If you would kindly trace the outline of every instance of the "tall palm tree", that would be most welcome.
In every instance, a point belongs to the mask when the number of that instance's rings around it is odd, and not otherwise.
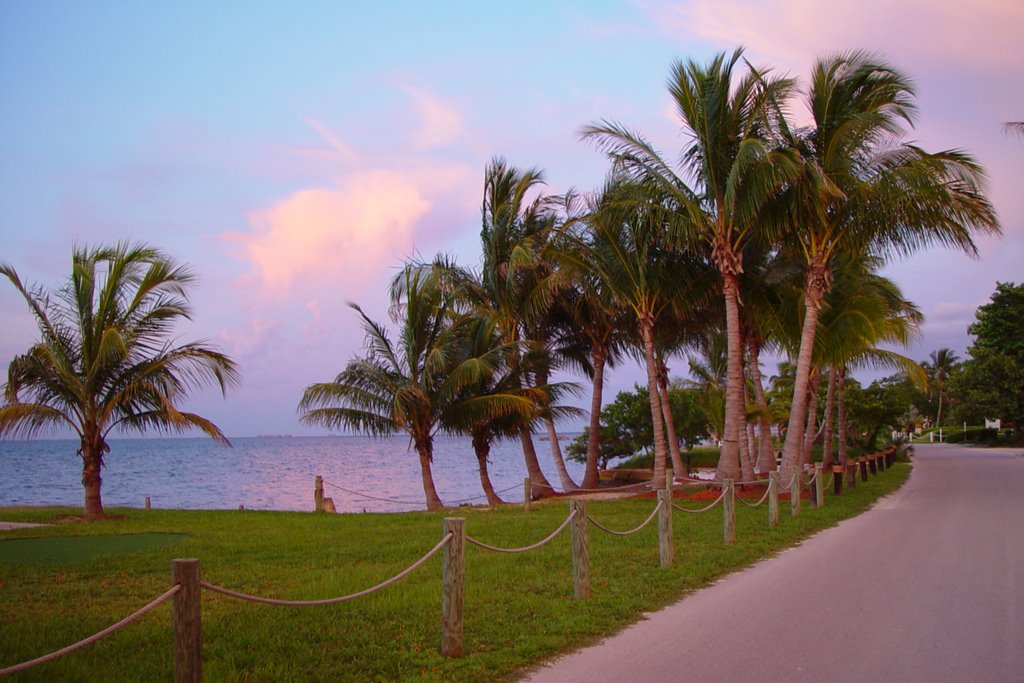
[[[475,305],[490,312],[499,328],[504,342],[514,344],[524,340],[526,323],[542,316],[551,304],[557,290],[557,284],[547,277],[547,268],[541,258],[545,244],[555,226],[549,211],[550,198],[542,194],[543,174],[539,169],[520,170],[508,165],[504,159],[494,158],[485,171],[481,237],[483,262],[477,287],[467,286],[465,290],[475,297]],[[529,427],[522,425],[519,435],[534,497],[551,496],[555,491],[541,470]]]
[[[356,304],[349,304],[359,315],[366,337],[367,355],[351,360],[333,381],[307,386],[299,403],[302,422],[332,429],[350,429],[375,436],[406,432],[419,457],[423,487],[428,510],[443,508],[434,484],[431,469],[434,435],[438,430],[456,431],[460,426],[533,409],[527,398],[515,393],[467,393],[467,388],[480,385],[502,363],[509,348],[502,346],[470,352],[467,337],[472,318],[461,311],[456,297],[432,268],[410,263],[393,280],[391,290],[393,316],[399,324],[397,341],[392,341],[383,326],[371,320]]]
[[[654,487],[663,487],[665,482],[666,436],[658,384],[658,366],[656,356],[656,326],[672,307],[686,300],[685,293],[700,291],[696,285],[706,273],[701,260],[679,250],[673,246],[671,222],[676,218],[671,212],[666,212],[653,187],[612,180],[605,188],[596,202],[597,209],[586,218],[584,234],[575,251],[578,270],[588,272],[601,283],[602,290],[619,307],[630,311],[637,328],[644,360],[652,416],[655,454],[653,481]]]
[[[875,56],[862,52],[847,52],[819,60],[814,66],[806,101],[814,122],[810,128],[792,131],[790,146],[799,150],[804,161],[802,175],[788,189],[781,206],[788,207],[790,221],[796,228],[788,233],[789,247],[803,256],[805,269],[804,312],[792,406],[784,447],[783,478],[799,461],[803,429],[807,416],[807,392],[819,313],[832,284],[834,260],[843,253],[905,254],[934,243],[955,247],[973,255],[977,252],[972,238],[976,231],[999,232],[995,211],[984,195],[984,172],[970,156],[956,150],[931,153],[900,141],[905,125],[912,125],[915,109],[910,79]]]
[[[229,357],[204,342],[176,344],[170,339],[180,318],[190,319],[188,291],[196,279],[189,269],[151,246],[122,242],[112,246],[73,248],[71,277],[56,293],[41,287],[26,287],[12,266],[0,264],[0,270],[23,296],[39,326],[41,337],[25,354],[16,357],[9,365],[4,404],[0,408],[0,435],[34,437],[43,429],[66,427],[73,431],[79,440],[86,518],[103,517],[101,468],[110,449],[107,439],[112,430],[143,432],[149,430],[181,432],[196,428],[222,444],[231,445],[218,428],[206,418],[180,409],[190,391],[211,382],[220,386],[222,392],[239,381],[237,366]]]
[[[936,427],[942,427],[942,411],[945,385],[953,371],[961,360],[956,353],[947,348],[941,348],[930,353],[930,362],[926,364],[926,370],[929,376],[930,388],[937,394],[938,404],[935,423]]]
[[[564,270],[571,271],[572,288],[561,296],[562,309],[569,322],[568,331],[576,336],[579,344],[589,353],[589,362],[579,364],[581,368],[592,379],[592,387],[585,472],[582,484],[582,488],[596,488],[599,483],[598,461],[600,450],[600,414],[603,401],[604,380],[606,368],[614,368],[622,356],[630,339],[629,318],[632,312],[620,305],[608,291],[604,282],[594,270],[587,267],[588,263],[587,251],[600,245],[580,238],[579,240],[566,240],[560,255]],[[591,211],[597,208],[589,205],[586,210]]]
[[[776,77],[748,66],[744,74],[734,76],[743,53],[741,48],[729,55],[719,54],[705,66],[692,61],[672,64],[668,87],[689,142],[682,152],[682,177],[647,140],[615,123],[606,122],[584,128],[583,137],[596,142],[614,161],[619,170],[657,185],[672,200],[675,210],[685,215],[686,235],[691,243],[703,243],[710,250],[712,262],[720,275],[726,318],[729,369],[724,434],[718,476],[735,478],[739,473],[739,415],[743,408],[743,351],[740,338],[740,276],[743,271],[743,250],[748,241],[770,225],[761,220],[773,200],[798,169],[793,152],[779,144],[778,131],[783,103],[795,85],[793,79]]]

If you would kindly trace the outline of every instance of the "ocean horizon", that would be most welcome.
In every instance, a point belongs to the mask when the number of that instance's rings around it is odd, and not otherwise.
[[[324,477],[324,496],[333,498],[338,512],[393,512],[426,509],[417,455],[404,435],[376,438],[353,435],[300,436],[265,435],[231,438],[232,447],[223,447],[204,437],[145,437],[112,438],[103,473],[102,495],[104,507],[143,507],[147,496],[154,508],[187,509],[234,509],[312,511],[315,476]],[[80,462],[77,439],[0,440],[0,506],[29,505],[83,506]],[[440,435],[435,438],[433,473],[437,491],[446,505],[485,504],[475,456],[469,437]],[[506,502],[521,503],[526,472],[519,439],[499,441],[493,445],[488,469],[495,489]],[[556,490],[560,488],[546,435],[534,435],[535,444],[543,471]],[[583,464],[566,460],[567,468],[577,483],[582,479]],[[559,435],[563,452],[574,434]]]

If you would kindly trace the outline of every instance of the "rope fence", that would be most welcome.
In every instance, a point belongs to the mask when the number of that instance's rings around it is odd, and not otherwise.
[[[699,509],[689,509],[671,502],[671,487],[657,491],[658,501],[650,515],[636,528],[626,531],[612,530],[586,513],[586,503],[580,498],[569,499],[570,512],[552,533],[534,544],[518,548],[499,548],[466,535],[465,518],[445,518],[441,540],[422,556],[400,572],[376,585],[348,595],[316,600],[284,600],[241,593],[201,580],[198,559],[176,559],[172,561],[172,587],[135,612],[91,636],[48,654],[0,669],[0,676],[12,675],[56,660],[129,625],[173,597],[174,667],[176,682],[202,681],[201,590],[205,590],[247,602],[294,607],[334,605],[367,596],[399,582],[443,551],[441,604],[442,610],[441,654],[448,657],[462,656],[462,619],[464,600],[465,543],[498,553],[521,553],[539,549],[549,543],[569,526],[571,533],[574,598],[581,601],[591,594],[588,525],[615,536],[627,536],[637,533],[658,517],[659,557],[662,568],[672,566],[674,554],[672,542],[672,509],[693,515],[706,512],[723,503],[724,543],[735,542],[735,481],[727,479],[721,482],[722,492],[711,504]],[[769,526],[777,526],[779,474],[771,472],[765,494],[755,503],[741,502],[752,509],[769,500]],[[816,483],[817,506],[823,505],[824,473],[818,464],[814,474],[807,483]],[[894,452],[890,451],[870,458],[877,461],[875,471],[880,474],[892,466]],[[791,494],[799,491],[803,473],[795,471],[792,479]],[[843,469],[832,472],[830,482],[842,482]],[[792,495],[794,516],[798,511],[799,495]],[[866,469],[865,457],[858,462],[863,477]]]
[[[757,508],[767,500],[772,490],[766,488],[765,492],[759,500],[755,503],[750,503],[746,501],[741,497],[738,500],[744,505],[751,508]]]
[[[633,529],[626,531],[616,531],[605,526],[596,521],[593,517],[589,516],[587,518],[590,523],[599,529],[609,534],[617,536],[628,536],[637,533],[647,526],[655,517],[664,506],[664,502],[660,500],[648,518],[638,526]]]
[[[286,600],[262,597],[233,591],[204,581],[200,582],[201,587],[215,593],[254,603],[284,606],[304,607],[309,606],[323,606],[339,604],[375,593],[396,583],[417,569],[429,560],[453,539],[453,534],[449,533],[436,545],[424,555],[408,567],[392,577],[372,587],[350,594],[332,598],[313,600]]]
[[[691,509],[680,506],[674,503],[672,505],[673,508],[682,512],[693,514],[700,514],[709,511],[724,500],[728,491],[724,487],[722,492],[717,499],[707,506],[699,509]]]
[[[527,552],[538,549],[550,542],[564,530],[577,515],[577,511],[573,509],[567,517],[551,534],[540,541],[528,546],[516,548],[503,548],[490,545],[469,536],[465,539],[468,543],[492,552],[511,554]]]
[[[181,590],[180,585],[175,585],[153,600],[132,614],[96,633],[75,643],[48,654],[8,667],[0,669],[0,676],[7,676],[53,661],[95,642],[127,626],[175,595]]]

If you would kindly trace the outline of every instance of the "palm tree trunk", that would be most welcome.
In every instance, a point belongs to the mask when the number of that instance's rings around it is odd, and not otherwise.
[[[807,405],[807,421],[804,436],[801,455],[801,464],[809,464],[812,460],[812,452],[813,446],[817,433],[816,427],[817,413],[817,405],[819,381],[819,370],[816,366],[812,371],[809,381]]]
[[[938,408],[936,417],[936,421],[935,428],[941,428],[942,404],[943,394],[941,388],[940,389],[938,395]]]
[[[743,353],[741,341],[739,307],[739,286],[737,274],[723,273],[724,282],[723,289],[726,313],[727,347],[727,379],[724,428],[720,458],[716,474],[717,480],[737,479],[739,475],[739,413],[742,409],[743,393]]]
[[[578,485],[574,482],[568,473],[560,447],[556,428],[553,420],[549,414],[545,414],[543,418],[550,443],[550,448],[553,461],[560,480],[563,491],[567,492],[579,489]],[[538,371],[537,378],[537,386],[546,386],[548,382],[548,374],[546,370]]]
[[[473,435],[472,440],[474,451],[478,460],[480,481],[487,500],[490,506],[504,505],[504,501],[495,493],[492,482],[489,477],[488,466],[488,461],[490,449],[490,443],[484,438],[479,438]]]
[[[837,420],[838,424],[837,431],[838,449],[839,461],[842,466],[847,466],[848,457],[847,438],[845,379],[846,370],[845,366],[841,366],[838,371],[837,384]]]
[[[768,418],[768,407],[759,364],[760,345],[752,341],[749,345],[751,359],[749,364],[755,397],[760,410],[761,416],[758,421],[759,427],[759,435],[758,454],[756,470],[762,473],[773,471],[777,468],[772,445],[771,425]]]
[[[586,467],[582,486],[586,488],[597,488],[599,484],[598,462],[600,445],[600,415],[603,393],[603,377],[607,354],[602,350],[595,349],[592,355],[594,373],[588,439]]]
[[[549,417],[545,417],[545,422],[549,439],[551,446],[552,457],[564,492],[577,490],[579,487],[568,473],[560,447],[556,427],[553,420]]]
[[[88,444],[84,438],[81,443],[83,464],[82,481],[84,492],[84,516],[88,519],[95,519],[102,518],[104,514],[101,493],[101,476],[102,456],[99,446],[95,444]]]
[[[836,370],[833,368],[829,370],[829,379],[825,405],[822,465],[824,469],[830,468],[833,464],[833,455],[832,451],[834,423],[835,398],[836,380]]]
[[[531,494],[534,499],[553,496],[555,491],[541,470],[529,427],[524,426],[519,429],[519,434],[524,456],[527,472],[531,482]]]
[[[666,444],[660,399],[658,389],[657,367],[655,358],[653,332],[653,320],[649,318],[643,318],[639,321],[645,352],[645,357],[648,380],[648,389],[653,428],[654,450],[653,476],[652,485],[656,491],[665,488],[666,475],[665,468],[666,454]]]
[[[740,424],[738,438],[738,442],[740,454],[741,478],[742,482],[752,482],[755,480],[753,456],[747,438],[747,431],[746,410],[739,412],[739,418]]]
[[[686,474],[685,467],[682,461],[677,436],[674,425],[668,391],[668,368],[659,358],[658,387],[661,410],[665,425],[669,452],[673,466],[674,476],[681,476],[680,473]]]
[[[783,449],[783,458],[781,476],[783,482],[789,481],[795,468],[799,465],[802,452],[803,436],[807,418],[807,394],[812,363],[812,355],[819,313],[824,290],[824,284],[816,286],[814,277],[809,274],[807,288],[808,292],[805,297],[805,314],[801,334],[801,341],[798,355],[792,403]]]
[[[426,500],[427,510],[431,511],[442,510],[444,506],[437,493],[432,476],[431,464],[432,460],[432,444],[428,441],[417,442],[417,447],[421,469],[421,476]]]

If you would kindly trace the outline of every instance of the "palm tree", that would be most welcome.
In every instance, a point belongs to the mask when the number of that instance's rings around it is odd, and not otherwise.
[[[562,309],[569,322],[568,331],[576,336],[578,344],[589,352],[589,362],[580,364],[581,369],[592,379],[592,388],[585,472],[582,484],[582,488],[596,488],[599,483],[598,461],[600,452],[600,415],[603,398],[605,368],[614,368],[622,356],[629,339],[629,310],[619,305],[607,290],[602,280],[595,271],[586,267],[588,263],[586,253],[580,253],[578,246],[586,244],[586,250],[598,245],[568,240],[561,254],[565,270],[572,270],[573,287],[561,296]],[[575,268],[573,264],[582,264],[583,268]]]
[[[585,128],[583,138],[595,141],[613,160],[620,171],[654,184],[671,199],[675,210],[685,216],[686,236],[691,244],[702,243],[710,250],[711,259],[720,276],[726,316],[729,366],[724,434],[718,476],[735,478],[739,473],[739,414],[743,409],[743,352],[740,335],[740,279],[745,244],[768,226],[762,219],[769,205],[798,169],[793,152],[777,143],[782,104],[794,87],[793,79],[773,77],[750,66],[745,74],[734,79],[734,72],[744,53],[740,48],[729,56],[720,53],[707,65],[677,62],[671,68],[668,87],[690,141],[682,153],[683,175],[693,183],[690,187],[647,140],[617,124],[607,122]]]
[[[474,305],[493,316],[505,343],[516,344],[525,338],[525,327],[530,320],[540,317],[551,304],[556,290],[555,283],[548,279],[545,265],[540,261],[543,248],[555,225],[547,209],[550,199],[539,193],[544,181],[539,169],[519,170],[508,165],[504,159],[494,158],[485,171],[485,180],[481,237],[483,262],[477,286],[467,280],[463,281],[465,292],[474,298]],[[521,426],[519,434],[533,497],[551,496],[555,491],[541,470],[529,427]]]
[[[471,352],[466,340],[472,318],[461,311],[456,296],[443,283],[438,270],[410,263],[394,278],[391,288],[393,315],[399,325],[397,341],[393,342],[382,325],[371,320],[356,304],[348,304],[359,314],[366,337],[367,356],[351,360],[333,381],[307,386],[299,403],[302,422],[332,429],[350,429],[375,436],[406,432],[419,457],[423,487],[428,511],[444,507],[434,485],[431,468],[434,436],[438,430],[456,431],[458,427],[534,409],[528,399],[516,393],[488,393],[481,395],[466,389],[482,384],[501,364],[509,350],[505,345]]]
[[[788,207],[790,222],[798,228],[789,232],[789,248],[803,256],[806,271],[803,318],[792,407],[784,446],[783,477],[799,462],[803,429],[807,416],[807,391],[818,319],[825,295],[831,290],[834,261],[842,253],[908,253],[936,242],[975,254],[974,231],[999,232],[998,222],[993,208],[984,195],[984,173],[972,158],[958,150],[930,153],[900,141],[904,124],[912,124],[915,110],[911,82],[902,74],[869,53],[849,51],[817,61],[806,99],[814,123],[809,129],[793,131],[790,143],[804,158],[803,173],[788,189],[781,206]]]
[[[673,247],[671,221],[677,217],[663,208],[652,187],[620,182],[612,180],[604,189],[595,203],[596,209],[584,221],[585,231],[574,251],[578,270],[588,272],[601,283],[602,290],[620,308],[630,311],[638,329],[646,371],[654,434],[654,461],[653,484],[658,489],[665,484],[666,436],[658,384],[658,366],[656,356],[656,325],[673,307],[691,300],[684,295],[700,291],[695,285],[705,273],[700,260]]]
[[[941,348],[930,353],[930,363],[925,363],[931,389],[937,394],[938,406],[935,423],[936,428],[942,426],[941,419],[945,384],[961,359],[953,351],[947,348]]]
[[[196,279],[189,269],[151,246],[122,242],[112,246],[73,248],[72,273],[66,284],[54,293],[39,286],[28,288],[10,265],[0,265],[0,270],[24,297],[40,329],[41,339],[9,364],[4,406],[0,407],[0,436],[33,437],[47,428],[69,427],[79,438],[85,517],[102,518],[101,471],[110,448],[107,439],[112,430],[143,432],[149,430],[182,432],[195,427],[222,444],[231,445],[218,428],[206,418],[180,409],[190,391],[213,381],[224,391],[240,379],[234,361],[204,341],[175,345],[170,338],[179,319],[190,319],[188,291]]]
[[[846,465],[845,382],[848,370],[863,367],[896,369],[905,373],[918,385],[925,381],[921,367],[908,358],[879,345],[907,346],[918,332],[923,316],[917,306],[905,298],[897,284],[877,272],[883,261],[877,257],[847,258],[838,259],[835,268],[835,286],[826,297],[816,336],[815,358],[818,363],[831,369],[834,379],[834,392],[839,404],[837,426],[840,442],[840,463]],[[829,443],[822,464],[831,464],[831,451]],[[833,407],[827,403],[827,416]]]
[[[486,397],[505,397],[506,409],[491,412],[469,411],[451,411],[446,427],[469,435],[477,458],[480,481],[489,505],[500,505],[504,502],[495,491],[488,472],[489,457],[493,441],[517,437],[522,426],[531,424],[537,417],[537,406],[553,403],[551,394],[561,391],[559,386],[533,388],[524,385],[522,375],[528,371],[521,355],[508,353],[508,347],[501,342],[500,333],[493,321],[485,315],[474,315],[468,322],[464,358],[489,358],[492,365],[489,372],[481,372],[477,381],[463,388],[463,400]]]

